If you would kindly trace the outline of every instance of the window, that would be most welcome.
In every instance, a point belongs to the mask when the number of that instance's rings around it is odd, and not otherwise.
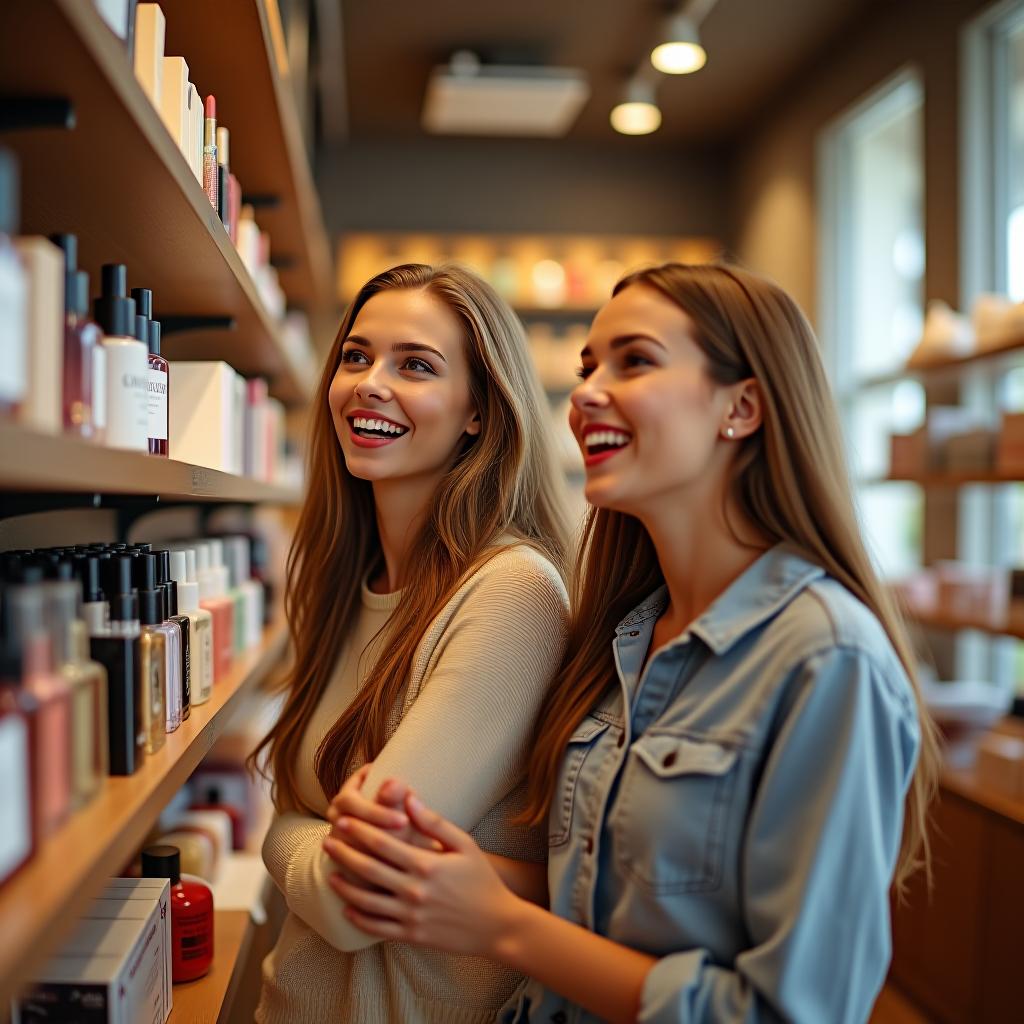
[[[924,418],[923,390],[915,381],[883,379],[903,366],[920,337],[923,323],[924,234],[923,219],[922,89],[916,74],[907,71],[884,85],[835,121],[823,134],[819,151],[819,193],[821,201],[822,336],[842,417],[864,534],[881,572],[888,577],[902,574],[920,564],[922,499],[916,485],[879,483],[889,464],[889,434],[913,430]]]

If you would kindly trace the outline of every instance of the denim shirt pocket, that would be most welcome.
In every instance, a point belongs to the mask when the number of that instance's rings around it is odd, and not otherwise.
[[[614,817],[615,849],[619,868],[651,893],[662,895],[715,890],[721,882],[729,811],[737,790],[739,748],[710,740],[685,736],[647,733],[632,746],[623,777]]]
[[[567,841],[570,833],[575,795],[578,779],[586,759],[598,739],[608,728],[608,724],[588,714],[570,736],[559,774],[559,783],[552,800],[549,818],[548,847],[559,846]]]

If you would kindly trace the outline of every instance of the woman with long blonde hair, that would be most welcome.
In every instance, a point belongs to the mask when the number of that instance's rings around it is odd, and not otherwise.
[[[499,1019],[528,1022],[865,1021],[884,979],[890,955],[889,897],[919,861],[937,762],[935,736],[922,704],[900,619],[871,565],[857,527],[833,404],[814,335],[792,298],[766,280],[730,267],[669,264],[627,276],[597,315],[582,354],[582,381],[574,393],[571,424],[585,456],[590,513],[576,577],[567,656],[537,720],[526,822],[548,822],[550,911],[511,892],[468,836],[399,780],[387,783],[375,804],[347,785],[332,805],[333,832],[324,847],[344,870],[331,879],[352,921],[372,934],[491,958],[531,977]],[[438,848],[422,849],[389,831],[407,820]],[[402,798],[405,819],[388,808]]]
[[[544,400],[518,319],[487,283],[458,266],[402,265],[376,276],[362,288],[347,311],[324,370],[312,415],[308,489],[289,559],[286,609],[295,656],[281,716],[254,754],[273,779],[276,816],[263,847],[264,859],[290,910],[276,947],[264,963],[264,985],[257,1019],[268,1024],[318,1021],[482,1023],[491,1019],[519,982],[518,973],[480,958],[440,954],[397,943],[383,943],[352,925],[328,885],[331,863],[321,851],[329,802],[349,776],[372,798],[385,774],[401,774],[475,837],[510,886],[529,897],[543,881],[544,837],[535,826],[514,821],[524,806],[525,755],[536,713],[564,651],[568,600],[563,581],[568,545],[560,478],[547,434]]]

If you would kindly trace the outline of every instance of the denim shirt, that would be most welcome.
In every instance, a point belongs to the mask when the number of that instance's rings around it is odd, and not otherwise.
[[[850,592],[786,544],[761,555],[685,632],[655,652],[641,673],[656,621],[668,601],[662,587],[618,624],[613,642],[617,679],[604,700],[580,723],[569,743],[549,819],[549,892],[553,913],[657,959],[644,984],[638,1020],[645,1024],[786,1021],[826,1024],[867,1021],[891,957],[889,890],[901,839],[904,801],[919,749],[919,726],[911,685],[879,622]],[[600,1019],[530,979],[501,1014],[502,1022],[572,1024]]]

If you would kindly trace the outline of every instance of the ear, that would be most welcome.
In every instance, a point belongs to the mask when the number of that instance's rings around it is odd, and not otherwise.
[[[731,390],[730,400],[726,417],[721,426],[721,432],[728,438],[738,440],[750,436],[763,425],[763,395],[759,384],[753,377],[735,384]]]
[[[480,434],[482,427],[480,416],[478,412],[474,411],[472,415],[464,429],[464,433],[471,436],[476,436]]]

